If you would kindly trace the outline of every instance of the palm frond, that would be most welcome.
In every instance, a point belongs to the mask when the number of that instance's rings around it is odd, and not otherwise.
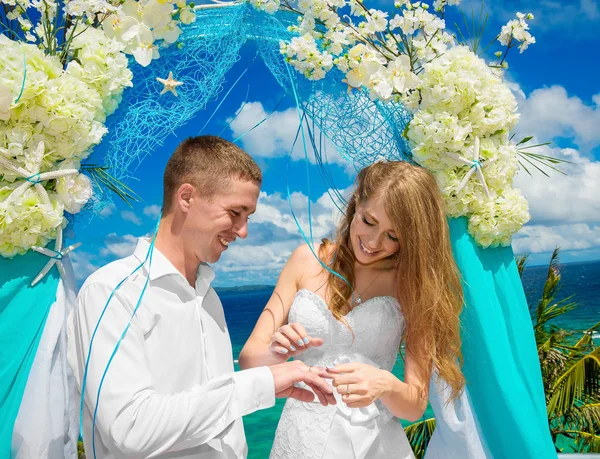
[[[82,164],[82,170],[88,173],[99,187],[107,189],[114,193],[122,200],[131,207],[133,202],[138,202],[142,200],[138,194],[136,193],[129,187],[121,181],[117,179],[108,172],[108,167],[95,164]]]
[[[405,428],[405,432],[415,455],[416,459],[422,459],[425,454],[427,446],[433,434],[436,425],[435,418],[431,418],[415,423]]]
[[[577,452],[592,453],[596,453],[600,452],[600,434],[596,433],[591,433],[579,430],[567,430],[563,432],[575,437],[575,441],[577,446]]]
[[[570,412],[562,419],[562,423],[565,427],[565,429],[576,429],[591,433],[600,433],[600,403],[587,403],[580,406],[576,404]]]
[[[579,350],[594,345],[593,336],[594,332],[596,332],[600,327],[600,322],[599,322],[582,333],[584,334],[573,347]]]
[[[551,394],[547,406],[548,414],[552,416],[563,416],[571,411],[575,403],[585,397],[594,397],[600,394],[600,346],[592,351],[576,359],[574,363],[559,377],[551,390]]]
[[[521,278],[522,278],[523,273],[528,261],[529,255],[529,253],[523,253],[525,254],[518,255],[516,258],[516,262],[518,271]]]

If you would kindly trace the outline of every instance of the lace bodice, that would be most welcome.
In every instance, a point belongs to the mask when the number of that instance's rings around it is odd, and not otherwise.
[[[309,336],[323,338],[325,343],[320,347],[312,348],[302,354],[299,358],[309,365],[332,365],[341,358],[360,355],[374,362],[382,369],[391,370],[395,362],[404,326],[404,320],[397,300],[389,296],[374,297],[355,307],[346,316],[347,325],[335,318],[321,297],[310,290],[302,289],[296,294],[288,316],[288,323],[297,322],[303,325]]]
[[[341,439],[342,443],[352,444],[355,458],[400,459],[414,457],[400,423],[379,400],[366,408],[349,408],[338,399],[338,405],[324,407],[317,402],[305,403],[289,398],[281,416],[271,454],[271,459],[316,459],[351,458],[348,452],[340,453],[337,445],[332,447],[330,435],[332,428],[337,429],[340,424],[353,431]],[[390,296],[374,297],[357,306],[346,315],[347,325],[335,318],[321,297],[312,291],[302,289],[296,294],[288,316],[288,323],[298,322],[303,325],[309,336],[321,338],[325,341],[322,346],[309,349],[298,357],[308,365],[331,366],[341,363],[360,362],[369,364],[389,371],[394,365],[404,327],[404,321],[398,301]],[[361,444],[379,449],[356,454]],[[339,431],[334,437],[340,440]]]

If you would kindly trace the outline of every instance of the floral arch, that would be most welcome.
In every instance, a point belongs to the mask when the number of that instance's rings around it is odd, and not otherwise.
[[[8,449],[43,331],[53,310],[66,314],[75,294],[68,275],[68,253],[77,246],[63,247],[62,228],[70,221],[65,215],[102,208],[112,190],[126,199],[129,189],[123,185],[148,153],[157,149],[167,135],[182,126],[223,90],[223,80],[245,42],[253,40],[262,59],[280,84],[297,102],[301,122],[310,120],[357,169],[380,159],[413,161],[435,174],[446,201],[455,255],[465,281],[467,307],[463,315],[465,371],[479,425],[491,451],[501,451],[505,446],[491,433],[517,419],[520,432],[512,433],[513,451],[548,448],[544,434],[545,406],[526,303],[510,247],[511,236],[529,219],[526,200],[511,184],[520,162],[533,160],[523,147],[531,138],[516,144],[509,135],[518,118],[516,101],[501,77],[507,51],[517,45],[523,50],[533,41],[523,14],[506,25],[498,39],[505,48],[491,66],[445,30],[444,11],[460,0],[436,0],[430,9],[424,2],[396,1],[397,15],[392,18],[358,0],[302,0],[293,4],[276,0],[222,1],[196,6],[185,1],[127,0],[120,6],[106,1],[73,0],[60,4],[11,0],[4,12],[0,42],[5,57],[0,64],[0,258],[3,269],[1,330],[21,330],[18,338],[7,343],[10,383],[0,388],[8,403],[2,407],[0,447]],[[493,383],[502,387],[502,404],[488,400],[486,389]],[[39,26],[54,22],[64,28],[64,38]],[[102,142],[92,159],[101,158],[106,168],[90,168],[88,156]],[[63,326],[58,322],[54,339],[59,353]],[[25,14],[30,8],[38,12],[37,23]],[[485,362],[495,362],[487,371],[480,371]],[[510,325],[498,331],[499,323]]]

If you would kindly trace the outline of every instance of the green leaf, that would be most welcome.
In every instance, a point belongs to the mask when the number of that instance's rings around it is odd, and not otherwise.
[[[524,138],[519,142],[518,141],[517,146],[528,142],[534,137],[532,136],[528,136]]]
[[[105,188],[114,193],[124,202],[131,207],[133,202],[140,202],[142,200],[138,194],[125,184],[107,172],[109,168],[106,166],[101,166],[94,164],[84,164],[82,167],[82,172],[87,172],[100,188]]]
[[[576,360],[562,375],[555,383],[551,393],[547,408],[549,415],[563,415],[570,412],[577,400],[587,395],[592,396],[598,393],[598,389],[600,378],[600,346],[589,353]]]
[[[436,425],[435,418],[431,418],[412,424],[404,429],[410,444],[413,450],[416,459],[422,459],[425,454],[427,446],[433,434]]]

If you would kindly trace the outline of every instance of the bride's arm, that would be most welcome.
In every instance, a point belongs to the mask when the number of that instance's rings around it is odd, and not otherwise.
[[[400,418],[413,422],[419,420],[423,415],[427,407],[428,396],[429,378],[424,372],[411,354],[407,350],[405,362],[404,382],[397,378],[390,372],[385,372],[389,374],[385,392],[381,395],[381,400],[394,415]]]
[[[291,354],[277,354],[270,349],[271,340],[276,331],[288,322],[288,314],[295,295],[299,288],[303,272],[302,268],[307,266],[308,256],[313,256],[308,246],[303,245],[294,250],[283,269],[280,275],[272,295],[257,322],[253,331],[241,352],[239,358],[240,369],[246,369],[259,366],[272,365],[284,362],[290,358]]]

